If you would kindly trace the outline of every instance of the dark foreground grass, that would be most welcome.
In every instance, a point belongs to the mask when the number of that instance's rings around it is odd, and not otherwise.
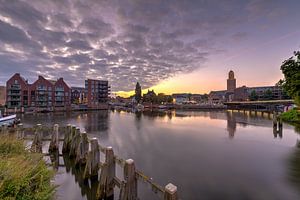
[[[51,179],[53,178],[53,172],[48,169],[43,158],[41,154],[35,154],[27,152],[25,149],[23,141],[17,140],[11,136],[2,136],[1,134],[0,139],[0,199],[7,200],[42,200],[52,199],[54,194],[55,188],[51,183]]]

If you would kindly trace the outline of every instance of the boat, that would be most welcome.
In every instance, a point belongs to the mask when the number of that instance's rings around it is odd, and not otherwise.
[[[3,117],[0,116],[0,126],[5,125],[3,124],[8,124],[6,125],[10,126],[17,123],[18,119],[17,121],[16,114],[13,115],[11,115]]]

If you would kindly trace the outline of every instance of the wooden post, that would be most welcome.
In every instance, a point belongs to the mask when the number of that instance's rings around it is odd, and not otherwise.
[[[114,199],[114,180],[116,168],[114,157],[114,153],[112,147],[107,147],[105,150],[105,155],[106,157],[105,162],[101,170],[100,179],[98,188],[97,193],[97,198],[100,199]]]
[[[274,111],[273,116],[273,126],[275,129],[275,126],[277,131],[277,124],[278,118],[277,120],[277,115]]]
[[[72,139],[71,144],[69,156],[72,157],[76,157],[77,149],[79,145],[80,139],[80,130],[81,129],[77,128],[75,129],[75,133]]]
[[[124,168],[124,174],[125,184],[121,186],[120,195],[120,200],[137,200],[137,180],[135,172],[135,165],[133,160],[131,159],[127,159],[129,160],[126,160]]]
[[[31,148],[31,152],[40,153],[42,153],[42,139],[41,124],[37,124],[37,128],[36,129],[34,138],[32,144]]]
[[[169,183],[169,184],[165,186],[164,200],[178,200],[177,187],[171,183]]]
[[[86,132],[83,132],[80,137],[80,140],[79,145],[77,149],[77,154],[75,163],[78,164],[86,164],[87,158],[88,156],[89,146],[87,134]]]
[[[91,141],[91,151],[92,155],[91,166],[91,176],[98,176],[99,165],[100,161],[100,151],[98,142],[97,138],[93,138]]]
[[[24,135],[23,124],[18,124],[17,131],[17,138],[19,139],[23,139],[24,137]]]
[[[53,152],[59,149],[59,134],[58,129],[59,131],[59,126],[60,125],[56,124],[54,126],[52,135],[51,140],[49,147],[49,152]]]
[[[63,145],[62,152],[65,153],[69,151],[70,144],[70,140],[72,129],[72,128],[71,124],[68,124],[67,127],[66,133],[64,135],[64,140]]]
[[[85,179],[89,178],[91,175],[91,167],[92,153],[90,150],[88,153],[88,155],[85,168],[84,170],[83,177]]]

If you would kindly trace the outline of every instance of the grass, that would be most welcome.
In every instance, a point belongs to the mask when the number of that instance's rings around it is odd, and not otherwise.
[[[47,168],[46,164],[41,154],[37,154],[29,153],[25,148],[23,141],[18,140],[11,136],[0,136],[0,199],[7,200],[43,200],[52,199],[56,188],[52,185],[51,180],[54,174],[51,170]]]
[[[294,108],[294,109],[288,111],[281,114],[280,116],[283,121],[291,123],[300,124],[300,111],[298,109]]]

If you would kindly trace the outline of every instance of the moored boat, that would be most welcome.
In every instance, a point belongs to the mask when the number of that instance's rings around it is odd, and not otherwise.
[[[11,115],[3,117],[0,116],[0,126],[5,125],[3,124],[8,124],[6,125],[10,126],[14,124],[18,121],[15,114],[13,115]]]

